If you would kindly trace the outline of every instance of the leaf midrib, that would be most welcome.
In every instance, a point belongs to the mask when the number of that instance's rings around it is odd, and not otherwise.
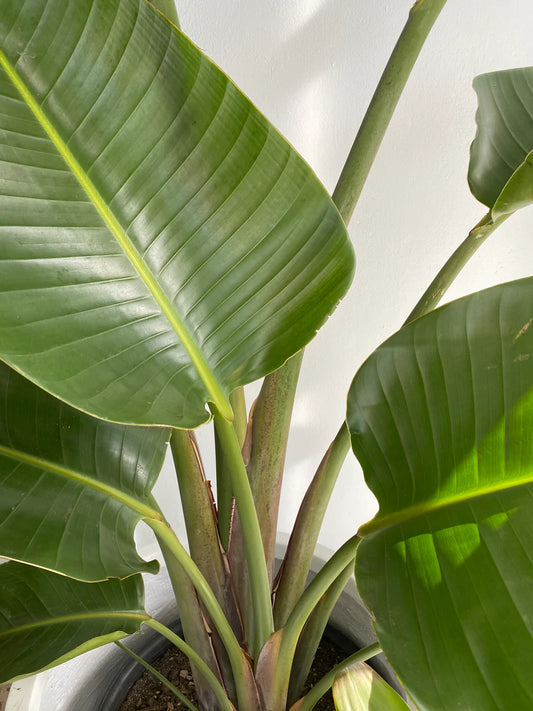
[[[0,631],[0,638],[6,637],[41,628],[61,624],[65,624],[89,620],[110,619],[116,619],[135,620],[145,621],[151,619],[149,615],[130,611],[115,611],[113,612],[83,613],[53,617],[47,620],[41,620],[14,627],[6,630]]]
[[[100,492],[113,499],[144,517],[157,520],[163,520],[161,514],[155,509],[139,501],[133,497],[118,489],[112,486],[99,481],[88,476],[52,462],[26,453],[11,447],[0,445],[0,456],[6,456],[18,462],[50,472],[54,474],[77,482],[87,487]]]
[[[218,383],[202,354],[183,321],[179,317],[172,304],[123,228],[91,180],[34,97],[31,91],[3,51],[0,48],[0,65],[63,159],[88,196],[90,200],[128,259],[156,302],[188,354],[213,403],[221,414],[228,420],[233,420],[233,413],[229,400]]]
[[[379,512],[375,518],[360,527],[358,535],[363,537],[382,532],[425,515],[431,514],[456,505],[508,490],[521,487],[533,483],[533,472],[529,476],[509,480],[488,485],[464,492],[444,497],[436,501],[422,502],[404,508],[400,511],[380,517]]]

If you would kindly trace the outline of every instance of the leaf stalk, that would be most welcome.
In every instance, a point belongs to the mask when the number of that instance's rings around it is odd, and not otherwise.
[[[270,710],[285,708],[293,660],[297,644],[305,624],[322,597],[350,563],[354,563],[357,547],[360,540],[357,534],[342,545],[318,573],[308,586],[290,615],[285,626],[273,636],[271,644],[278,644],[275,668],[265,669],[265,679],[267,679],[267,687],[262,689],[266,699],[266,707]]]
[[[213,622],[227,651],[233,673],[237,695],[240,707],[247,709],[249,705],[249,679],[247,673],[248,662],[222,609],[209,585],[194,562],[185,550],[167,523],[149,520],[147,522],[154,531],[158,539],[172,554],[184,569],[194,586]]]
[[[248,566],[251,592],[254,614],[254,649],[256,658],[263,644],[274,630],[270,586],[260,527],[249,481],[236,432],[232,423],[227,421],[213,406],[213,413],[221,446],[223,450],[231,479],[231,483],[240,519],[246,534],[244,542],[246,558]]]
[[[341,468],[350,449],[350,434],[344,421],[325,455],[306,493],[296,519],[279,576],[275,596],[274,616],[276,628],[281,628],[285,623],[303,591],[326,510]]]
[[[345,223],[349,223],[394,111],[413,67],[428,35],[447,0],[417,0],[411,10],[406,24],[396,44],[379,82],[355,139],[332,197]]]
[[[505,215],[493,221],[491,211],[489,211],[468,234],[466,238],[453,253],[435,277],[405,321],[404,326],[417,318],[426,314],[436,307],[449,287],[469,260],[485,241],[510,215]]]
[[[333,610],[348,582],[353,575],[354,571],[353,561],[350,562],[322,597],[311,614],[299,638],[294,658],[289,686],[288,701],[289,705],[297,700],[311,669],[318,648]]]

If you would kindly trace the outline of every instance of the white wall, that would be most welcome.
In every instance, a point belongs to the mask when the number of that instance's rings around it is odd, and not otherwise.
[[[345,396],[354,373],[369,353],[401,324],[437,270],[485,211],[470,195],[466,181],[469,145],[475,133],[474,118],[476,99],[470,83],[477,73],[533,63],[531,0],[449,0],[418,61],[382,147],[350,227],[358,261],[356,277],[350,293],[307,351],[295,411],[295,430],[290,445],[279,529],[289,531],[308,481],[344,417]],[[328,189],[332,190],[360,121],[413,0],[177,0],[182,29],[243,89],[313,167]],[[533,228],[533,210],[514,217],[484,245],[450,291],[448,299],[499,282],[533,273],[533,252],[529,241]],[[341,475],[320,542],[331,547],[342,543],[376,508],[352,457]],[[156,493],[163,504],[175,498],[170,470],[158,485]]]

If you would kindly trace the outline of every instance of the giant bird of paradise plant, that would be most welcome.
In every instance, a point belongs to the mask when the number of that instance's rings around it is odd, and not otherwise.
[[[431,284],[402,328],[375,351],[355,376],[348,398],[348,415],[314,477],[301,508],[280,572],[273,576],[276,520],[290,416],[303,349],[351,285],[355,259],[345,230],[388,122],[417,54],[446,0],[416,0],[331,198],[301,158],[232,83],[181,33],[173,2],[138,0],[0,0],[0,555],[11,560],[0,567],[0,682],[33,674],[102,644],[116,642],[147,624],[191,657],[201,710],[305,711],[332,685],[338,709],[405,709],[405,702],[361,663],[382,649],[418,709],[523,710],[533,707],[532,575],[533,282],[531,278],[487,289],[437,309],[439,299],[471,254],[511,213],[533,201],[533,68],[506,71],[478,77],[478,132],[471,151],[470,186],[489,210]],[[306,578],[325,508],[350,443],[380,504],[378,515],[345,543],[306,588]],[[300,687],[334,604],[354,570],[359,589],[374,618],[378,642],[348,658],[303,697]],[[156,573],[157,564],[140,559],[132,536],[139,520],[153,528],[170,575],[183,626],[182,639],[144,611],[142,573]],[[170,442],[188,533],[188,552],[170,528],[151,492]],[[209,420],[214,427],[217,455],[217,501],[213,503],[193,430]],[[264,377],[259,397],[248,414],[242,386]]]

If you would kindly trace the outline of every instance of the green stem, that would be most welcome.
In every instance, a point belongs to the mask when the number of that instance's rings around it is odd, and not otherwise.
[[[294,649],[303,628],[312,611],[329,588],[350,562],[355,561],[356,550],[360,541],[359,536],[355,535],[343,544],[326,563],[307,587],[292,611],[284,627],[284,644],[290,648]]]
[[[274,616],[276,629],[281,628],[285,623],[304,589],[325,513],[335,484],[350,447],[350,435],[345,423],[343,423],[323,459],[303,499],[289,542],[283,563],[278,576],[275,599]]]
[[[202,573],[221,606],[238,640],[243,640],[242,625],[233,588],[229,576],[226,555],[222,549],[218,531],[216,511],[210,486],[206,479],[194,432],[174,429],[170,442],[178,482],[187,534],[190,555]],[[193,628],[194,636],[189,636],[189,625],[183,625],[184,635],[196,650],[202,654],[213,670],[220,673],[230,698],[235,700],[232,671],[224,647],[216,629],[211,632],[206,641],[205,620],[204,616],[200,614],[200,619]],[[170,554],[165,556],[169,573],[175,590],[182,595],[177,604],[181,615],[187,614],[189,606],[182,607],[183,585],[177,586],[176,582],[180,573],[191,587],[193,586],[183,571],[179,570],[174,574],[173,556]],[[197,604],[196,591],[192,588]],[[217,664],[211,663],[215,657]]]
[[[143,659],[133,651],[120,642],[116,641],[115,644],[123,651],[133,658],[136,662],[140,664],[164,685],[179,699],[181,703],[191,711],[198,711],[198,708],[176,687],[163,675],[154,667]]]
[[[221,438],[218,431],[218,426],[215,421],[214,426],[215,452],[216,478],[218,525],[219,535],[222,547],[227,552],[229,545],[230,533],[232,525],[234,501],[230,470],[223,450]]]
[[[230,403],[234,412],[234,419],[233,423],[241,449],[244,443],[247,431],[247,413],[245,396],[243,387],[242,386],[235,389],[230,395]]]
[[[218,525],[220,539],[224,550],[228,550],[233,514],[233,493],[231,483],[231,476],[224,452],[220,436],[218,432],[218,424],[215,420],[214,425],[216,463],[217,493]],[[243,387],[239,387],[230,394],[230,403],[234,413],[233,425],[241,450],[246,437],[247,427],[247,418],[246,405]]]
[[[299,639],[294,657],[289,686],[288,701],[289,705],[298,699],[301,693],[312,666],[315,655],[334,608],[354,572],[354,563],[350,562],[322,597],[314,609],[305,626]]]
[[[409,17],[386,66],[354,142],[332,197],[346,223],[348,225],[389,123],[405,85],[426,38],[447,0],[417,0],[409,13]]]
[[[259,394],[250,412],[246,443],[243,449],[243,456],[260,528],[270,584],[274,576],[276,539],[280,496],[284,465],[294,399],[303,354],[301,350],[290,358],[283,367],[265,377]],[[245,541],[246,531],[241,524],[238,511],[233,518],[228,556],[244,625],[247,632],[246,640],[249,648],[254,648],[253,630],[254,610],[249,582],[250,576],[245,554]]]
[[[213,645],[216,635],[208,634],[205,617],[195,588],[185,570],[173,552],[164,541],[159,538],[159,545],[165,561],[179,611],[180,619],[184,635],[188,642],[209,666],[213,673],[217,674],[222,670],[216,657]],[[193,665],[192,670],[195,681],[198,700],[208,706],[214,702],[213,693],[211,689]],[[233,688],[228,685],[228,677],[225,678],[226,688]]]
[[[146,523],[153,529],[157,538],[182,567],[194,586],[220,636],[228,654],[234,678],[239,704],[243,709],[247,709],[249,704],[249,680],[246,673],[246,667],[248,663],[229,623],[213,592],[201,572],[185,550],[167,523],[159,521],[147,519]]]
[[[510,215],[506,215],[493,221],[490,210],[470,232],[467,237],[458,247],[435,277],[413,310],[405,321],[404,325],[427,313],[436,307],[446,291],[467,262],[484,242]]]
[[[244,538],[245,551],[248,567],[252,601],[254,612],[254,655],[256,659],[259,651],[273,631],[273,622],[270,586],[260,527],[251,489],[236,433],[232,423],[228,422],[213,405],[212,409],[218,434],[231,478],[231,483],[241,524],[246,534]]]
[[[144,623],[165,637],[189,658],[191,662],[204,677],[211,687],[222,709],[226,711],[234,711],[234,707],[229,700],[224,689],[217,678],[203,660],[187,643],[171,630],[162,624],[152,619]]]
[[[221,602],[221,594],[225,581],[225,573],[221,553],[214,504],[205,477],[194,432],[174,429],[171,436],[170,444],[179,487],[190,553],[205,577]]]
[[[259,522],[270,580],[273,577],[280,494],[294,399],[304,351],[299,351],[286,362],[283,368],[277,370],[264,380],[250,419],[251,425],[251,449],[247,469]]]
[[[357,535],[349,539],[329,560],[310,583],[291,613],[285,626],[274,634],[273,640],[277,640],[278,648],[275,661],[275,666],[270,665],[264,672],[265,683],[262,687],[267,709],[274,709],[285,708],[288,691],[292,665],[297,644],[305,624],[322,597],[351,562],[352,566],[355,559],[356,550],[360,540]]]
[[[240,637],[242,632],[235,599],[227,571],[227,562],[221,546],[218,530],[215,506],[210,488],[205,476],[195,436],[192,431],[175,429],[172,433],[170,444],[178,481],[186,528],[190,554],[215,594],[233,628],[236,635]]]
[[[313,687],[308,694],[296,702],[290,709],[290,711],[311,711],[319,700],[332,686],[337,676],[351,665],[356,663],[365,661],[382,652],[382,650],[379,643],[375,643],[358,651],[347,658],[337,665],[316,684]]]
[[[375,91],[334,190],[332,197],[346,225],[349,223],[371,168],[402,92],[425,41],[447,0],[417,0],[410,11],[407,22],[395,46]],[[349,449],[339,450],[339,468]]]
[[[332,197],[345,223],[348,225],[382,140],[407,80],[424,43],[446,0],[417,0],[411,10],[406,24],[397,42],[374,94],[340,176]],[[344,447],[339,450],[337,463],[340,469],[349,449]],[[286,609],[280,616],[285,617]]]

